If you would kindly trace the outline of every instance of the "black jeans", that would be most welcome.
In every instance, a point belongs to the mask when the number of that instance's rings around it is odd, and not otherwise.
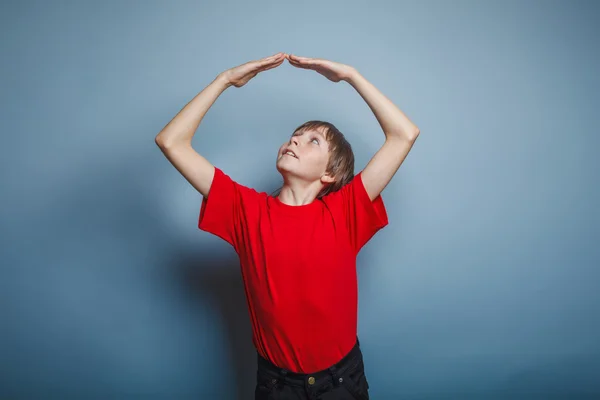
[[[334,365],[326,369],[313,373],[307,374],[295,373],[283,368],[278,367],[258,354],[257,382],[255,390],[255,400],[349,400],[369,400],[368,390],[369,386],[364,371],[364,365],[358,337],[356,344],[344,358]]]

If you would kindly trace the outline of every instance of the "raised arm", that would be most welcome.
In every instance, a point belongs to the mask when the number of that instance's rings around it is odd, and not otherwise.
[[[386,139],[384,144],[371,159],[361,174],[363,183],[371,201],[376,198],[391,180],[407,156],[420,132],[417,126],[410,121],[403,112],[399,109],[373,85],[368,81],[353,67],[325,59],[303,57],[288,55],[288,61],[295,67],[314,70],[333,82],[346,81],[358,92],[372,110],[384,133]]]
[[[408,119],[406,115],[374,86],[361,75],[355,69],[346,80],[363,98],[373,112],[385,135],[385,141],[383,145],[368,162],[361,175],[366,190],[372,200],[376,198],[391,180],[407,156],[420,132],[419,128]]]
[[[224,90],[232,86],[241,87],[260,72],[279,66],[285,59],[285,53],[278,54],[259,60],[249,62],[222,72],[206,87],[189,102],[161,131],[155,138],[155,142],[166,157],[177,170],[183,175],[185,179],[205,197],[208,197],[214,174],[214,166],[204,157],[196,152],[192,147],[192,139],[200,123],[209,109]]]

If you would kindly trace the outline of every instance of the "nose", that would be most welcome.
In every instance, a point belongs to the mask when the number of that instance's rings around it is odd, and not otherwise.
[[[294,136],[293,136],[290,141],[290,143],[294,143],[297,147],[298,145],[298,139]]]

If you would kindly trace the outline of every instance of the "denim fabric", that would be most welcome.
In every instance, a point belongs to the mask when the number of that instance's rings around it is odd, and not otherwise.
[[[364,365],[358,337],[356,344],[344,358],[334,365],[324,370],[308,374],[295,373],[279,367],[258,355],[257,381],[255,391],[255,400],[369,400],[368,390],[369,386],[364,371]]]

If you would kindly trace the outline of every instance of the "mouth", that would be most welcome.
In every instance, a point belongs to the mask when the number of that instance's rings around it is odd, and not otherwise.
[[[298,159],[298,158],[293,151],[289,150],[288,150],[283,153],[284,156],[288,156]]]

